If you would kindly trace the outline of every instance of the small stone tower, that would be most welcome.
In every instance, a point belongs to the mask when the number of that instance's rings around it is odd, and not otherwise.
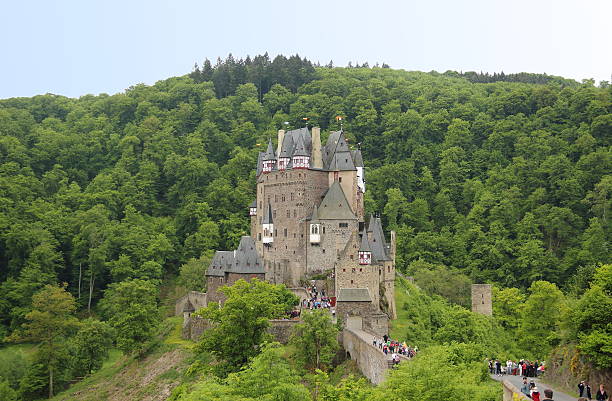
[[[473,284],[471,287],[472,312],[477,313],[484,314],[482,315],[492,316],[492,286],[489,284]]]

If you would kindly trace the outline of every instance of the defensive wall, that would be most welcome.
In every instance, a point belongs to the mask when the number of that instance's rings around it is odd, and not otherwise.
[[[372,383],[376,385],[382,382],[385,378],[385,372],[389,369],[390,365],[391,356],[386,354],[372,343],[374,336],[360,329],[346,327],[342,332],[342,344],[350,359],[355,360],[362,374],[368,378]],[[410,360],[405,355],[399,355],[402,364]]]
[[[190,301],[196,311],[200,308],[206,307],[207,303],[207,293],[199,292],[195,291],[191,291],[186,294],[177,300],[175,304],[175,316],[179,316],[183,314],[183,311],[187,301]]]
[[[276,320],[269,320],[270,325],[267,331],[273,336],[274,340],[286,345],[296,324],[301,323],[301,320],[293,319],[278,319]],[[206,319],[192,315],[187,317],[183,324],[182,334],[182,338],[194,341],[198,341],[204,331],[212,327],[208,319]]]

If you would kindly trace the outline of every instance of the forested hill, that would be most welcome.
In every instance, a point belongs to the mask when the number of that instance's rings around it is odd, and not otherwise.
[[[612,87],[554,79],[539,84],[507,82],[473,83],[459,74],[420,73],[374,67],[345,68],[319,67],[298,57],[269,59],[262,55],[250,60],[228,59],[213,66],[207,63],[185,76],[166,79],[151,86],[136,85],[119,94],[68,98],[52,95],[0,100],[0,334],[19,326],[30,309],[32,295],[48,283],[66,282],[81,307],[87,307],[90,288],[94,307],[109,285],[138,277],[156,285],[167,272],[174,273],[191,258],[209,255],[212,249],[234,249],[240,236],[248,232],[247,207],[254,197],[256,153],[279,128],[304,126],[304,117],[327,132],[338,129],[335,116],[344,116],[344,130],[354,146],[360,143],[367,168],[367,210],[381,212],[387,226],[398,231],[398,268],[409,273],[419,270],[458,271],[477,281],[525,288],[536,279],[547,279],[575,292],[585,288],[596,263],[609,260],[612,114]]]

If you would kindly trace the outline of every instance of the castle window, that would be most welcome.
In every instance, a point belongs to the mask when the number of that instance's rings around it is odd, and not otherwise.
[[[285,196],[283,193],[282,198],[282,202],[286,201],[285,200]]]
[[[361,272],[364,270],[361,268],[358,270]]]
[[[322,249],[322,253],[325,254],[325,249]]]
[[[353,260],[353,256],[351,253],[350,258],[352,260]]]
[[[293,238],[296,238],[296,233],[293,233]]]
[[[262,209],[263,209],[262,202],[261,200],[259,203],[259,208]]]
[[[390,268],[392,267],[388,266],[388,271],[390,274]]]
[[[342,177],[339,177],[339,182],[342,182]]]
[[[290,198],[292,202],[294,199],[294,193],[291,193],[291,198]]]
[[[343,272],[346,272],[346,270],[347,269],[343,268]]]
[[[274,209],[273,212],[273,218],[276,218],[276,209]]]
[[[287,228],[284,228],[284,237],[287,237]]]
[[[261,233],[258,233],[258,241],[261,241]]]
[[[325,226],[322,227],[323,231],[322,231],[324,235],[325,233]]]
[[[350,283],[353,284],[355,282],[352,280],[350,280]]]
[[[291,217],[290,216],[290,210],[287,210],[287,218]]]
[[[339,228],[348,228],[348,223],[339,223]]]

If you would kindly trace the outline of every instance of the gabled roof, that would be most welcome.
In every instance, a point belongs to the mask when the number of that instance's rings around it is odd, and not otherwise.
[[[257,206],[257,200],[255,199],[249,206],[249,208],[256,208]]]
[[[349,148],[345,137],[342,131],[331,132],[323,151],[323,156],[324,168],[328,170],[355,170],[355,165],[353,160],[353,156]]]
[[[356,218],[340,185],[338,181],[335,181],[326,193],[318,209],[318,218],[322,220],[329,219],[340,219],[344,220],[351,219],[356,219]]]
[[[216,251],[206,272],[206,276],[224,276],[225,272],[230,269],[234,262],[234,251]]]
[[[257,251],[254,239],[249,236],[242,236],[238,247],[234,253],[234,262],[232,266],[227,272],[236,273],[250,274],[259,273],[265,273],[262,261]]]
[[[276,158],[275,152],[272,144],[271,139],[269,139],[268,146],[266,151],[264,155],[262,160],[264,161],[275,160]]]
[[[340,288],[337,301],[340,302],[372,302],[368,288]]]
[[[367,231],[371,234],[371,238],[370,243],[372,250],[372,255],[373,259],[377,261],[386,260],[391,260],[387,254],[387,246],[385,240],[384,233],[382,228],[382,224],[380,218],[371,215]]]
[[[292,156],[293,146],[294,148],[293,136],[286,133],[283,139],[280,152],[279,157],[285,158],[289,158]]]
[[[307,149],[304,141],[304,137],[303,136],[299,136],[293,153],[293,156],[310,156],[310,151],[309,153]]]
[[[371,252],[371,247],[369,242],[367,233],[365,229],[365,227],[361,234],[361,242],[359,250],[359,252]]]
[[[263,224],[273,224],[273,222],[272,211],[271,206],[269,202],[263,216]]]

